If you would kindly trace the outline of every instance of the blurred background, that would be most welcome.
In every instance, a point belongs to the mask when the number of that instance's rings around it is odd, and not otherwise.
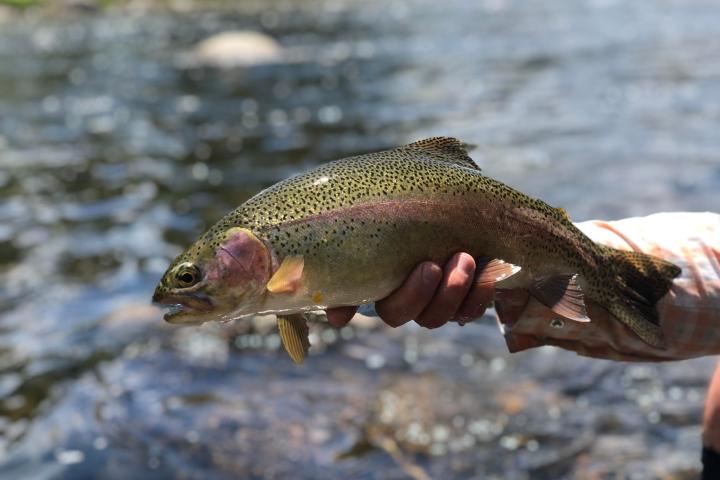
[[[314,479],[488,478],[509,479],[604,478],[695,478],[699,468],[701,403],[715,360],[708,358],[663,365],[591,361],[550,347],[510,356],[491,318],[429,332],[409,325],[393,331],[366,317],[340,332],[313,325],[311,358],[296,368],[281,350],[272,319],[184,328],[165,324],[149,298],[167,263],[209,225],[260,189],[301,170],[343,156],[390,147],[434,135],[452,135],[479,146],[472,154],[488,175],[568,210],[574,220],[613,219],[668,210],[718,210],[720,193],[720,6],[712,0],[408,1],[404,0],[112,1],[0,0],[0,477],[5,478],[291,478]]]

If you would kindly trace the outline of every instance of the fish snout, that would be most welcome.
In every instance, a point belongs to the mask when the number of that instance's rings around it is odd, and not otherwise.
[[[155,304],[163,304],[162,300],[165,295],[166,297],[167,293],[167,292],[165,288],[158,286],[155,290],[152,297],[152,303]]]
[[[203,295],[193,294],[176,294],[163,289],[157,289],[153,296],[153,303],[168,308],[168,312],[164,315],[164,319],[170,323],[181,323],[196,324],[203,323],[202,317],[212,311],[214,307],[213,303],[210,298]]]

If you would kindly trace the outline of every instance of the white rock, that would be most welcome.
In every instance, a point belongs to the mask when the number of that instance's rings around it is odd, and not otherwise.
[[[261,33],[249,31],[229,31],[212,36],[202,41],[196,46],[191,55],[192,64],[210,66],[220,68],[228,68],[245,67],[269,63],[274,63],[282,60],[283,52],[281,45],[271,37]]]

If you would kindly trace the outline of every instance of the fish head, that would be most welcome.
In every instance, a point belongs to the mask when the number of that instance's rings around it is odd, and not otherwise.
[[[153,295],[153,302],[170,308],[163,318],[170,323],[197,324],[212,320],[222,319],[224,315],[232,312],[242,314],[243,308],[256,303],[264,296],[266,284],[270,278],[272,269],[272,256],[267,246],[249,230],[241,227],[233,227],[220,231],[210,230],[177,258],[164,274]]]

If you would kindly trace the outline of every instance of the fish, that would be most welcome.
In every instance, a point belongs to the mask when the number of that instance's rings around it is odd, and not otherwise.
[[[309,349],[306,312],[372,303],[395,291],[418,264],[427,260],[442,263],[458,252],[468,252],[478,260],[476,282],[500,288],[523,288],[562,318],[587,323],[586,298],[597,302],[652,348],[666,348],[655,303],[667,292],[681,269],[672,263],[643,253],[622,251],[595,243],[574,226],[565,210],[554,207],[485,175],[469,155],[465,144],[452,137],[434,137],[388,150],[343,158],[292,176],[263,190],[219,220],[173,261],[158,284],[152,301],[170,308],[164,320],[178,324],[197,324],[212,320],[226,321],[262,314],[278,315],[282,343],[295,362],[302,363]]]

